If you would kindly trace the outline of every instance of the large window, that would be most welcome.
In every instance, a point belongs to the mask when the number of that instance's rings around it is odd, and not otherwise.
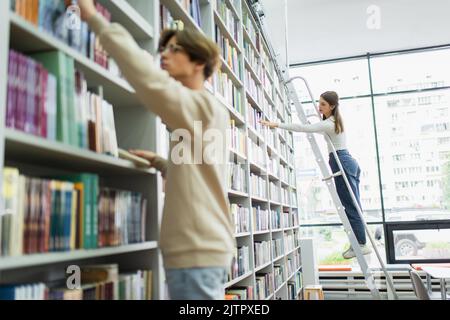
[[[385,256],[383,226],[393,221],[402,222],[428,220],[450,220],[450,49],[446,47],[433,50],[383,54],[352,59],[293,67],[290,72],[291,76],[301,75],[307,79],[316,101],[323,91],[334,90],[341,96],[341,108],[350,152],[359,163],[362,170],[360,188],[363,211],[373,233],[381,236],[379,248]],[[348,241],[344,233],[325,184],[321,181],[322,177],[305,134],[295,133],[295,143],[299,205],[304,233],[317,236],[320,260],[322,264],[338,263],[338,256]],[[296,88],[308,115],[315,112],[306,88],[301,81],[296,81]],[[326,146],[321,136],[317,136],[320,148],[328,161]],[[397,247],[387,239],[389,248],[395,251]],[[311,118],[312,123],[318,120]]]

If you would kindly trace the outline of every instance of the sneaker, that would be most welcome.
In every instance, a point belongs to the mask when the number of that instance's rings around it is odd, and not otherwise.
[[[352,248],[351,247],[342,254],[344,259],[350,259],[356,257],[356,255]],[[371,253],[372,251],[372,249],[366,245],[360,245],[360,249],[361,249],[363,255],[366,255]]]

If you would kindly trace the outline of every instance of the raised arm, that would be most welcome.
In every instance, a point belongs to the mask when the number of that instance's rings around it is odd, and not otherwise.
[[[79,0],[79,4],[82,10],[82,16],[99,38],[103,47],[116,62],[126,79],[135,90],[140,101],[153,112],[161,117],[162,121],[171,129],[183,128],[192,131],[195,120],[203,120],[211,114],[211,110],[201,110],[209,107],[210,103],[205,103],[205,96],[196,94],[171,77],[167,72],[156,66],[153,57],[146,51],[140,48],[131,35],[120,25],[116,23],[110,23],[95,10],[91,0]]]
[[[292,124],[282,123],[271,122],[265,121],[261,121],[260,123],[265,126],[272,128],[277,128],[286,130],[291,131],[299,132],[316,133],[325,133],[332,134],[334,131],[334,123],[330,121],[321,121],[317,123],[311,124],[298,124],[290,123]]]

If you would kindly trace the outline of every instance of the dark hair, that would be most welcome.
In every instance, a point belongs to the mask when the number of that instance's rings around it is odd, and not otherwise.
[[[199,32],[194,30],[186,28],[182,30],[172,29],[167,29],[163,30],[160,37],[158,49],[160,50],[165,47],[172,37],[176,37],[177,43],[179,45],[183,48],[189,57],[190,61],[198,63],[205,66],[204,69],[204,75],[207,80],[220,66],[220,53],[216,44],[205,36]]]
[[[335,120],[335,133],[338,134],[342,133],[344,130],[343,120],[340,113],[339,108],[339,97],[337,93],[333,91],[328,91],[323,93],[322,93],[320,97],[324,99],[330,106],[332,109],[332,115],[334,116]]]

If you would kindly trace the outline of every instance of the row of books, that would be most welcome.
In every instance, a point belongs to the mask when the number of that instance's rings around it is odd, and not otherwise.
[[[247,106],[248,124],[258,133],[264,137],[264,135],[267,130],[261,125],[260,121],[265,119],[263,113],[259,110],[253,107],[247,99]]]
[[[241,93],[239,89],[234,85],[231,79],[228,74],[218,70],[215,76],[215,88],[216,92],[220,94],[220,96],[224,98],[225,102],[227,103],[241,115],[243,116],[245,115],[243,103],[241,99]]]
[[[276,110],[281,114],[283,118],[285,118],[285,114],[286,112],[285,107],[282,100],[281,99],[280,95],[277,92],[274,97],[274,101]],[[275,87],[277,83],[279,82],[275,81],[274,85]],[[283,136],[288,132],[286,131],[284,131]]]
[[[239,277],[249,272],[250,272],[250,254],[249,247],[247,246],[244,246],[240,247],[236,247],[235,250],[233,258],[232,266],[228,276],[228,281],[230,281]]]
[[[263,71],[260,80],[261,78],[262,85],[267,95],[271,98],[273,98],[273,89],[272,80],[270,79],[266,69],[266,72]]]
[[[293,250],[294,250],[295,246],[294,235],[292,234],[293,233],[289,234],[285,232],[284,237],[284,244],[285,252],[289,252]]]
[[[280,208],[275,209],[277,210],[271,210],[271,223],[272,229],[279,229],[282,227],[281,224],[281,212]]]
[[[288,213],[287,219],[286,217],[286,223],[285,221],[286,226],[284,227],[291,227],[298,226],[299,224],[298,215],[296,211],[292,211],[294,212]]]
[[[145,223],[146,201],[141,194],[122,191],[111,190],[99,187],[99,176],[86,173],[62,176],[52,179],[35,178],[21,175],[18,169],[6,167],[3,171],[5,211],[0,220],[0,241],[1,255],[8,256],[80,249],[88,249],[111,245],[122,245],[130,243],[141,242],[145,241]]]
[[[237,43],[239,43],[239,22],[234,15],[233,11],[229,9],[229,8],[226,1],[224,0],[215,0],[217,1],[213,2],[215,5],[215,9],[219,15],[222,19],[228,31],[236,42]]]
[[[249,138],[248,141],[248,153],[250,161],[259,166],[264,168],[265,166],[266,158],[268,157],[267,152],[261,145],[259,145]]]
[[[98,247],[105,247],[123,245],[134,243],[145,242],[145,237],[146,209],[147,203],[141,194],[127,191],[116,190],[107,188],[101,188],[98,207]]]
[[[272,242],[272,254],[274,258],[281,257],[279,256],[283,255],[282,239],[280,238],[278,239],[273,239]]]
[[[290,205],[293,207],[297,207],[298,205],[296,192],[293,190],[291,190],[290,193],[291,198]]]
[[[73,6],[67,9],[65,1],[53,0],[16,0],[11,2],[11,10],[43,31],[51,35],[60,40],[103,67],[112,71],[117,75],[120,75],[118,68],[102,47],[94,32],[90,30],[87,23],[79,20],[77,16],[79,12],[76,8],[77,0],[70,1]],[[107,9],[97,2],[96,5],[97,11],[109,21],[111,21],[111,14]]]
[[[280,169],[279,162],[277,158],[271,158],[269,157],[268,169],[269,173],[276,177],[279,177],[280,173],[279,171]]]
[[[235,191],[243,192],[247,193],[246,174],[245,168],[240,164],[232,163],[229,164],[230,170],[229,168],[230,175],[228,183],[229,183],[229,188]]]
[[[260,53],[261,58],[264,64],[264,68],[267,73],[271,75],[273,75],[274,71],[274,67],[269,55],[268,50],[264,44],[261,44],[261,47],[259,51]]]
[[[286,261],[287,272],[288,276],[292,275],[292,273],[296,271],[301,265],[300,255],[299,250],[295,250],[292,255],[287,258]]]
[[[294,229],[294,233],[293,231],[294,237],[295,247],[299,247],[300,245],[300,233],[297,228],[297,230]]]
[[[292,227],[290,223],[290,221],[291,219],[289,218],[291,214],[288,212],[282,212],[281,215],[281,225],[283,228],[287,228]]]
[[[250,230],[250,223],[249,208],[247,208],[239,204],[235,204],[233,203],[231,204],[230,205],[230,209],[233,219],[235,227],[235,234],[249,232]]]
[[[236,126],[235,120],[233,118],[231,121],[230,129],[229,134],[230,132],[230,146],[235,150],[239,152],[240,154],[245,155],[247,154],[246,145],[246,135],[244,130]]]
[[[280,164],[280,179],[285,182],[288,182],[290,173],[290,171],[288,167],[282,164]]]
[[[225,290],[225,300],[253,300],[254,294],[253,296],[253,291],[254,291],[252,286],[235,286],[237,287],[232,287]]]
[[[119,273],[117,264],[112,264],[108,265],[89,265],[80,267],[80,275],[81,283],[69,289],[67,286],[67,278],[46,283],[13,284],[0,286],[0,300],[152,300],[152,295],[153,275],[152,270],[140,270],[129,272]]]
[[[276,135],[276,130],[268,130],[267,137],[267,144],[273,149],[277,150],[277,149],[276,140],[277,142]]]
[[[273,272],[269,272],[267,273],[257,273],[256,276],[256,285],[255,292],[256,290],[255,296],[256,300],[263,300],[270,296],[274,291],[274,283]]]
[[[202,22],[200,8],[200,0],[177,0],[177,1],[183,8],[192,18],[197,25],[201,28],[202,28]]]
[[[6,126],[24,132],[51,140],[102,153],[118,156],[118,147],[114,120],[113,107],[99,95],[89,92],[87,88],[87,83],[83,74],[74,68],[74,60],[62,52],[56,51],[35,54],[30,58],[10,49],[9,58],[7,110],[6,117]]]
[[[242,15],[242,21],[243,25],[250,37],[250,38],[253,42],[259,51],[259,43],[258,39],[259,35],[256,30],[257,30],[252,20],[251,15],[246,9],[244,9]]]
[[[258,206],[256,207],[252,207],[253,225],[253,230],[256,231],[262,231],[269,230],[269,225],[270,221],[269,216],[269,212],[270,211],[266,210],[260,208],[262,207]]]
[[[286,160],[288,160],[288,150],[287,146],[284,142],[280,141],[279,146],[279,151],[281,156]]]
[[[238,49],[233,46],[228,38],[224,35],[217,24],[215,27],[215,40],[220,49],[221,54],[226,63],[239,79],[243,78],[242,77],[242,68],[238,53]]]
[[[264,109],[265,111],[270,122],[271,121],[274,121],[283,122],[277,118],[277,115],[275,107],[273,105],[265,95],[263,101]]]
[[[297,298],[297,293],[302,287],[302,274],[299,270],[299,272],[297,272],[294,278],[294,281],[288,281],[287,285],[288,291],[288,299],[292,300],[296,300]]]
[[[285,268],[283,264],[274,264],[274,286],[277,290],[284,282],[285,276]]]
[[[293,225],[295,226],[299,225],[299,216],[297,210],[292,210],[292,215]]]
[[[252,190],[251,195],[257,197],[263,198],[267,198],[267,187],[266,180],[262,177],[258,175],[251,173],[250,177],[251,189]]]
[[[258,55],[251,44],[245,39],[244,40],[244,54],[249,63],[251,67],[255,72],[259,79],[261,79],[262,73],[262,67],[258,57]]]
[[[255,258],[255,266],[257,267],[265,264],[271,262],[271,260],[270,241],[256,241],[254,242]]]
[[[276,202],[280,202],[280,190],[278,185],[271,181],[269,183],[269,197],[271,201]]]
[[[246,66],[245,71],[245,79],[246,89],[250,96],[258,103],[260,103],[262,98],[262,91],[260,87],[257,83],[249,69]]]

